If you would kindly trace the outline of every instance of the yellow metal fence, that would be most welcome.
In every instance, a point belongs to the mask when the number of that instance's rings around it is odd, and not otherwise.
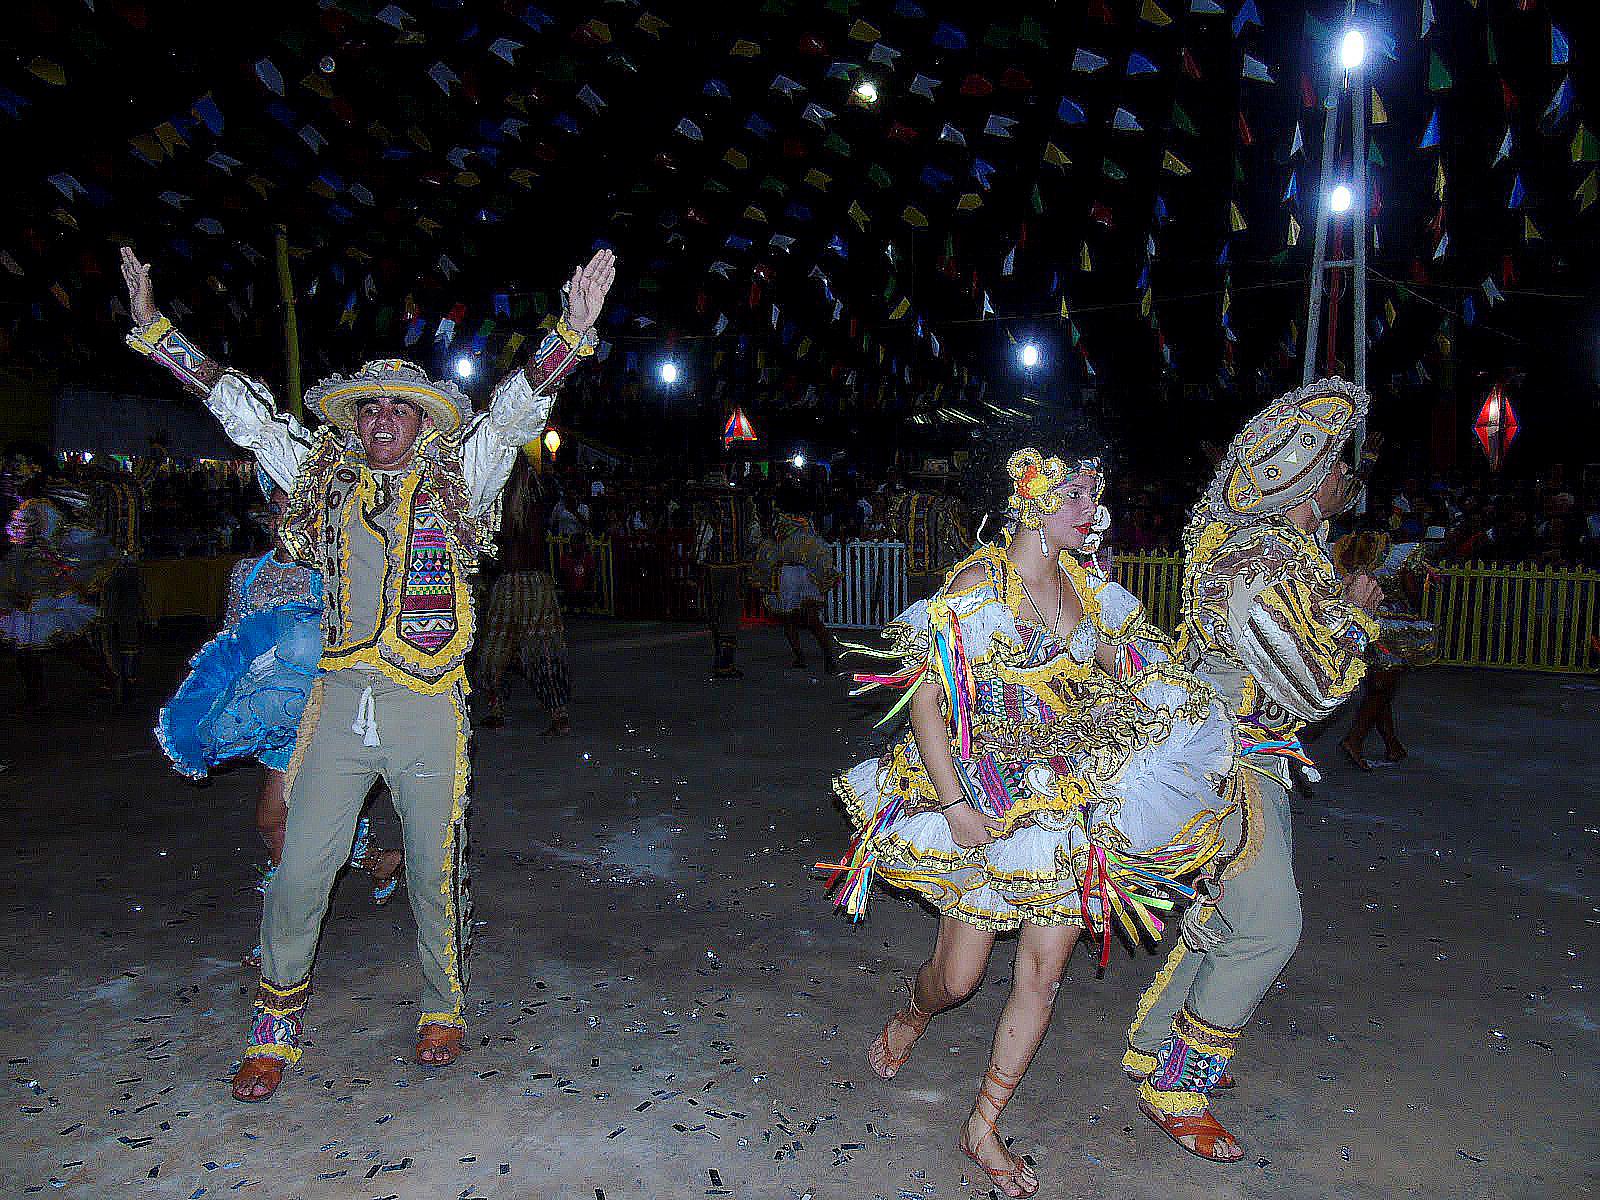
[[[1442,567],[1439,579],[1429,586],[1423,613],[1438,626],[1441,663],[1555,672],[1585,672],[1598,664],[1590,639],[1600,630],[1600,572],[1573,568],[1471,562]]]
[[[1586,672],[1600,665],[1592,640],[1600,631],[1600,571],[1529,564],[1466,562],[1444,566],[1428,587],[1423,614],[1438,626],[1439,660],[1441,664],[1554,672]],[[1182,558],[1176,554],[1128,554],[1115,558],[1114,578],[1141,600],[1154,623],[1169,631],[1175,626],[1181,602]]]
[[[1443,566],[1428,587],[1423,614],[1438,626],[1440,664],[1569,673],[1592,671],[1600,666],[1593,640],[1600,632],[1600,571],[1535,565],[1467,562]],[[1113,569],[1114,579],[1140,599],[1154,624],[1170,632],[1177,624],[1181,603],[1182,556],[1167,552],[1117,555]],[[566,597],[569,610],[619,616],[619,606],[615,548],[609,538],[595,538],[590,543],[598,561],[596,586],[586,597]],[[568,539],[549,538],[551,568],[559,580],[558,563]],[[870,624],[881,623],[876,613]]]

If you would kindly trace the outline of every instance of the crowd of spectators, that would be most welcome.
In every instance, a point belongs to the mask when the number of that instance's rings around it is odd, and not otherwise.
[[[1600,568],[1600,478],[1583,490],[1559,464],[1526,479],[1461,472],[1375,481],[1367,492],[1365,510],[1351,519],[1354,524],[1386,530],[1396,543],[1435,540],[1443,561],[1523,562]],[[688,477],[667,479],[622,468],[591,467],[558,472],[550,532],[563,536],[581,532],[591,538],[686,530],[691,520],[692,482]],[[818,532],[832,539],[891,536],[878,519],[880,495],[901,483],[898,478],[818,469],[801,472],[785,469],[749,477],[759,511],[767,511],[781,488],[788,502],[801,495]],[[1114,523],[1109,545],[1123,553],[1150,553],[1177,549],[1192,498],[1158,483],[1117,487],[1108,498]],[[910,479],[910,486],[939,488],[956,485]]]
[[[1463,471],[1375,480],[1353,524],[1386,530],[1396,542],[1436,541],[1441,561],[1525,562],[1600,568],[1600,476],[1577,479],[1562,466],[1553,465],[1536,474],[1516,477]],[[548,475],[549,533],[567,542],[577,537],[588,554],[597,540],[688,533],[700,472],[674,462],[561,465]],[[142,521],[145,552],[148,557],[213,555],[257,551],[265,547],[264,533],[248,514],[262,502],[247,464],[220,462],[179,463],[138,464],[146,504]],[[740,464],[741,478],[765,517],[781,492],[786,506],[799,505],[824,537],[840,540],[893,537],[882,520],[884,494],[901,486],[955,492],[978,518],[985,505],[963,494],[960,476],[903,478],[893,469],[878,475],[813,463],[801,468],[782,461],[762,468]],[[1116,553],[1149,553],[1176,550],[1193,496],[1175,482],[1142,482],[1121,477],[1108,497],[1114,523],[1109,543]],[[89,468],[71,461],[57,468],[70,477]],[[582,581],[585,553],[579,553],[572,567]]]
[[[1387,490],[1387,524],[1397,541],[1413,541],[1425,536],[1430,528],[1443,533],[1442,558],[1459,561],[1531,562],[1543,565],[1579,565],[1600,568],[1600,480],[1591,480],[1587,496],[1570,480],[1564,468],[1556,464],[1532,479],[1493,478],[1489,487],[1458,473],[1400,480]]]

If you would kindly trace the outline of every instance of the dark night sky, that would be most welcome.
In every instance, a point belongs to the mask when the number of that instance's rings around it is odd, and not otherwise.
[[[14,175],[1,203],[0,336],[14,365],[100,386],[153,386],[118,344],[114,244],[126,237],[157,263],[160,298],[187,303],[196,336],[277,384],[282,367],[271,227],[290,229],[308,377],[403,347],[409,305],[426,325],[411,354],[443,369],[435,326],[458,303],[466,310],[452,356],[490,320],[481,348],[493,357],[513,330],[532,330],[551,288],[594,243],[614,244],[623,260],[604,379],[653,364],[670,338],[697,380],[727,379],[724,394],[781,429],[800,412],[822,441],[881,431],[920,414],[930,444],[971,433],[948,413],[965,412],[992,428],[1022,392],[1043,398],[1050,422],[1076,405],[1092,363],[1113,437],[1158,454],[1218,433],[1290,374],[1284,343],[1303,318],[1320,126],[1305,89],[1325,87],[1324,54],[1344,5],[1255,0],[1260,23],[1194,12],[1189,0],[1112,0],[1094,4],[778,3],[740,5],[364,3],[233,6],[40,1],[21,6],[0,76],[0,121]],[[1376,130],[1373,315],[1397,308],[1374,340],[1372,376],[1382,426],[1421,440],[1445,365],[1437,337],[1449,319],[1463,404],[1500,378],[1513,382],[1530,458],[1568,454],[1573,433],[1596,428],[1596,205],[1580,215],[1575,194],[1596,164],[1571,161],[1586,103],[1589,46],[1578,0],[1436,0],[1438,23],[1420,40],[1418,3],[1358,4],[1360,22],[1393,46],[1371,73],[1390,119]],[[1029,385],[1014,365],[1014,340],[1043,344],[1046,368]],[[1574,100],[1560,119],[1540,118],[1564,77]],[[1570,64],[1551,65],[1552,23],[1569,37]],[[1436,151],[1417,146],[1435,108],[1444,134]],[[1272,84],[1240,78],[1246,54],[1270,68]],[[863,76],[882,92],[872,108],[849,103]],[[1231,369],[1220,314],[1223,289],[1230,297]],[[282,77],[281,98],[257,74],[263,59]],[[1508,124],[1515,147],[1507,163],[1491,165]],[[1446,170],[1442,227],[1434,191],[1436,163]],[[1108,60],[1094,72],[1073,69],[1081,50]],[[1507,297],[1492,310],[1480,286],[1488,277]],[[1305,226],[1297,247],[1285,247],[1291,213]],[[1519,172],[1526,198],[1517,212],[1506,201]],[[1449,253],[1434,261],[1438,229],[1450,232]],[[932,101],[912,90],[918,75],[934,81]],[[1309,155],[1288,155],[1299,122]],[[1142,131],[1114,128],[1120,107]],[[1292,171],[1300,200],[1282,201]],[[1191,173],[1161,169],[1170,153]],[[998,317],[979,321],[985,294]]]

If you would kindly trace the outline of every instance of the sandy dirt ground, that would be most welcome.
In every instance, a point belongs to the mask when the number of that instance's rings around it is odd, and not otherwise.
[[[0,1196],[215,1198],[746,1197],[780,1200],[950,1200],[989,1193],[954,1148],[1008,982],[1014,943],[1002,942],[977,997],[936,1021],[899,1078],[885,1085],[865,1067],[865,1050],[930,945],[935,921],[918,906],[880,893],[865,924],[851,925],[826,905],[811,865],[847,843],[828,777],[872,750],[877,709],[849,699],[843,681],[785,669],[788,654],[773,631],[746,632],[742,683],[708,682],[706,637],[685,626],[582,623],[574,628],[575,736],[552,742],[525,686],[514,697],[511,726],[477,736],[472,861],[475,925],[467,1055],[448,1072],[428,1073],[407,1060],[417,1011],[414,933],[404,898],[378,909],[360,875],[342,878],[322,941],[304,1059],[268,1105],[235,1104],[226,1086],[241,1046],[255,977],[239,965],[260,917],[248,767],[196,788],[168,770],[149,733],[157,701],[205,630],[169,631],[148,661],[145,695],[119,712],[64,667],[46,713],[21,712],[13,667],[0,662],[0,700],[10,711],[0,790],[5,870],[0,882],[0,1056],[5,1062]],[[1117,1066],[1129,1012],[1160,958],[1118,947],[1103,978],[1086,948],[1071,962],[1054,1024],[1002,1127],[1037,1165],[1046,1196],[1126,1200],[1249,1197],[1577,1197],[1596,1193],[1600,985],[1596,965],[1600,681],[1439,669],[1407,681],[1400,702],[1410,761],[1362,776],[1336,759],[1333,731],[1313,744],[1326,780],[1296,799],[1296,855],[1306,912],[1304,944],[1252,1024],[1234,1065],[1241,1085],[1217,1105],[1247,1146],[1244,1163],[1224,1170],[1183,1155],[1140,1115]],[[381,840],[397,842],[393,811],[377,809]]]

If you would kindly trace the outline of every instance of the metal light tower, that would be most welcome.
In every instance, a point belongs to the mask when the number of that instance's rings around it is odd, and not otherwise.
[[[1309,286],[1307,335],[1303,360],[1303,383],[1310,383],[1318,376],[1318,347],[1322,325],[1324,296],[1332,270],[1352,269],[1354,306],[1353,327],[1355,384],[1365,389],[1367,372],[1367,271],[1369,198],[1367,192],[1366,114],[1367,92],[1365,80],[1366,38],[1352,23],[1346,27],[1330,71],[1330,83],[1323,107],[1324,124],[1321,160],[1317,187],[1314,258]],[[1349,183],[1336,178],[1336,156],[1342,99],[1347,94],[1351,103],[1351,153],[1354,177]],[[1349,213],[1352,222],[1353,258],[1330,259],[1328,255],[1330,222]],[[1347,19],[1354,20],[1354,0],[1348,0]]]

